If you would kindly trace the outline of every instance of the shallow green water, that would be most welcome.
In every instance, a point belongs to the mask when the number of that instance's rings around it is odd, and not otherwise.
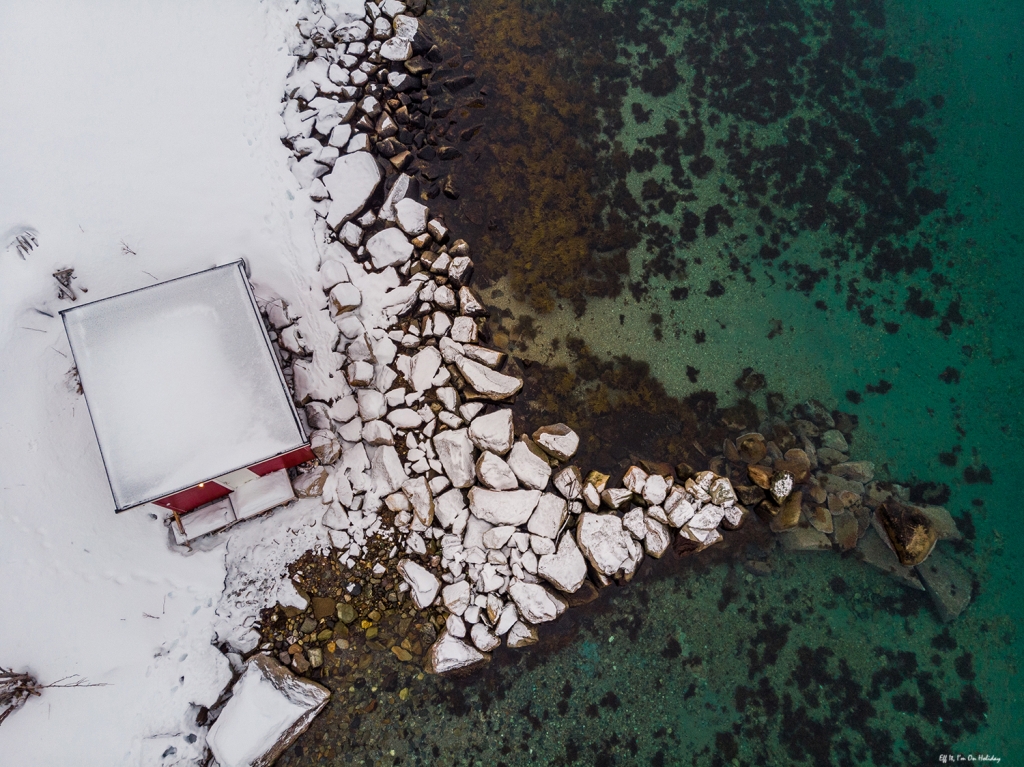
[[[743,368],[752,367],[791,403],[811,397],[859,417],[853,455],[876,462],[887,477],[909,483],[929,481],[949,487],[948,509],[973,521],[974,539],[956,555],[977,578],[976,598],[958,621],[943,626],[929,602],[853,559],[831,554],[771,554],[772,574],[756,577],[728,557],[663,564],[547,631],[548,640],[532,651],[500,655],[488,670],[463,680],[416,679],[397,663],[367,671],[366,684],[338,697],[338,710],[377,699],[377,710],[354,719],[327,712],[282,763],[451,764],[936,764],[942,754],[988,754],[1016,764],[1024,744],[1018,670],[1024,607],[1018,578],[1024,534],[1015,485],[1023,470],[1021,265],[1024,254],[1024,92],[1024,5],[1009,3],[960,4],[946,0],[885,2],[885,25],[865,33],[889,55],[914,64],[915,74],[897,88],[866,75],[850,88],[892,90],[899,104],[920,98],[924,115],[906,122],[926,129],[936,142],[911,168],[917,183],[947,195],[944,206],[889,241],[929,247],[933,265],[866,278],[856,239],[798,225],[785,239],[790,248],[770,260],[758,255],[770,234],[758,235],[758,208],[728,201],[739,184],[716,142],[732,122],[766,145],[780,143],[784,122],[797,114],[812,121],[817,113],[810,102],[763,124],[730,116],[712,127],[708,102],[691,103],[693,76],[681,47],[694,25],[682,20],[661,36],[666,52],[641,65],[645,46],[606,29],[635,81],[618,101],[620,122],[601,113],[605,141],[631,154],[662,129],[684,109],[701,117],[714,166],[668,213],[643,196],[646,179],[668,186],[673,173],[662,160],[642,172],[634,164],[622,177],[641,209],[633,222],[664,225],[670,232],[655,246],[647,235],[630,252],[629,288],[616,297],[590,297],[581,317],[567,300],[535,320],[536,335],[521,355],[541,361],[571,363],[563,339],[579,335],[597,355],[642,358],[673,397],[709,388],[725,403],[739,395],[733,382]],[[480,257],[494,282],[484,296],[516,318],[532,313],[500,274],[517,267],[493,252]],[[678,231],[684,208],[702,212],[719,201],[732,213],[733,225],[684,243]],[[817,39],[827,38],[836,5],[770,3],[761,23],[777,29],[796,28],[781,14],[819,9]],[[684,85],[656,96],[635,82],[640,71],[672,58]],[[673,266],[668,277],[645,270],[660,246]],[[439,3],[436,16],[458,33],[460,8]],[[799,289],[799,265],[828,272],[811,287]],[[574,24],[582,4],[559,3],[560,23]],[[855,4],[858,30],[883,6]],[[793,216],[795,207],[774,202],[773,217]],[[840,113],[853,113],[866,102],[847,98]],[[851,255],[848,261],[821,257],[824,248]],[[571,66],[585,88],[587,63]],[[828,200],[844,199],[839,183]],[[764,408],[764,390],[752,398]]]

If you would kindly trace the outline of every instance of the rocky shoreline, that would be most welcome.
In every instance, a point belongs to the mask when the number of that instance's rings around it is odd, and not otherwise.
[[[473,254],[424,203],[441,193],[457,197],[455,183],[442,164],[459,153],[445,133],[453,96],[473,86],[472,74],[435,82],[431,73],[444,56],[418,22],[426,3],[387,0],[383,3],[336,2],[300,21],[296,68],[287,80],[284,141],[294,154],[293,171],[313,201],[321,265],[309,288],[320,311],[302,316],[279,300],[265,307],[297,403],[303,408],[318,463],[305,466],[292,480],[298,496],[322,498],[332,549],[329,577],[304,565],[295,579],[307,605],[267,610],[260,652],[272,653],[300,674],[341,664],[340,654],[366,646],[440,674],[475,667],[503,643],[513,649],[538,642],[538,626],[597,596],[602,587],[631,580],[646,557],[697,554],[746,524],[767,524],[785,549],[851,551],[915,589],[928,589],[945,620],[956,618],[970,599],[970,577],[934,547],[939,539],[958,540],[956,525],[945,508],[911,505],[907,488],[875,480],[873,464],[850,460],[851,419],[809,401],[785,416],[764,417],[757,431],[736,430],[702,466],[641,460],[616,477],[571,465],[580,437],[566,424],[545,425],[516,437],[510,406],[524,385],[516,359],[484,344],[486,308],[472,291]]]

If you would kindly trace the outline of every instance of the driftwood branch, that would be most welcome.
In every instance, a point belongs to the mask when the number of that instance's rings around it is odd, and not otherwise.
[[[54,688],[78,688],[107,686],[107,683],[90,683],[77,675],[71,675],[48,684],[41,684],[30,674],[18,673],[0,666],[0,725],[12,713],[22,707],[30,697],[40,695],[42,690]]]

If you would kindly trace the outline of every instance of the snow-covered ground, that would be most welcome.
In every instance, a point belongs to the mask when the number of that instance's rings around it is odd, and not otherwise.
[[[241,556],[264,561],[265,597],[276,597],[278,569],[297,548],[316,540],[308,522],[320,501],[301,502],[187,557],[171,549],[165,527],[142,509],[116,515],[84,400],[75,391],[69,348],[57,311],[71,304],[58,298],[53,271],[73,266],[81,300],[93,300],[244,257],[251,266],[257,297],[277,295],[301,306],[304,287],[318,263],[309,202],[287,166],[287,151],[279,142],[281,96],[291,64],[285,38],[299,10],[284,3],[110,0],[86,3],[58,0],[43,7],[28,3],[0,3],[0,352],[0,665],[31,672],[44,684],[74,674],[105,687],[49,690],[0,725],[0,761],[6,766],[184,764],[203,752],[203,733],[195,729],[193,706],[212,705],[231,676],[228,662],[213,645],[215,626],[236,632],[247,619],[244,594],[235,596],[231,614],[215,615],[227,573]],[[24,228],[35,231],[39,246],[22,259],[9,242]]]

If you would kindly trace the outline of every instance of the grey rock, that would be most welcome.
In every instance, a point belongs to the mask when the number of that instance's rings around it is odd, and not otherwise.
[[[970,574],[939,549],[935,549],[923,563],[917,565],[916,570],[933,601],[943,621],[948,622],[958,617],[970,602],[972,590],[972,582]]]

